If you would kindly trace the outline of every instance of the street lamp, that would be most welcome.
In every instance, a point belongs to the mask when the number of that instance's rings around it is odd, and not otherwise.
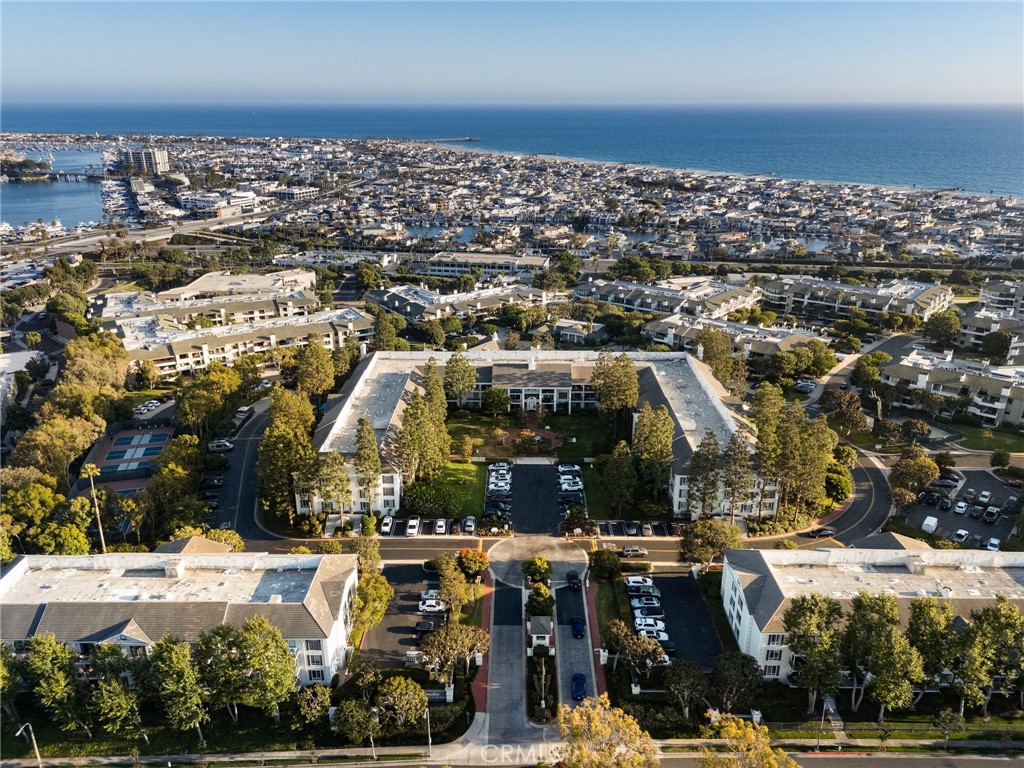
[[[24,723],[15,734],[15,737],[20,736],[27,727],[27,729],[39,768],[42,768],[42,762],[35,737],[33,729],[30,723]]]
[[[817,737],[816,752],[820,752],[821,739],[824,721],[826,714],[830,713],[830,708],[828,703],[823,702],[823,710],[821,720]]]
[[[370,739],[372,757],[375,762],[378,759],[376,754],[373,733],[376,725],[379,722],[378,717],[378,708],[374,706],[371,710],[373,723],[368,730],[369,739]]]
[[[432,757],[432,740],[430,720],[429,706],[426,707],[425,713],[425,717],[427,725],[428,745],[428,758]]]

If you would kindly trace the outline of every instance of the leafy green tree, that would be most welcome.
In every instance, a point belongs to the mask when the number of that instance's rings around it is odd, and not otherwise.
[[[668,483],[669,471],[673,455],[672,447],[675,430],[675,423],[664,404],[653,410],[645,400],[638,416],[632,442],[632,452],[638,466],[640,476],[653,497],[663,490]]]
[[[233,722],[238,722],[238,703],[244,699],[249,680],[248,671],[248,661],[243,652],[239,630],[229,625],[221,624],[199,634],[195,652],[195,660],[201,686],[205,692],[209,706],[214,709],[225,708]]]
[[[735,708],[744,706],[754,698],[762,682],[761,670],[755,658],[737,651],[726,651],[719,655],[711,674],[710,681],[711,688],[717,693],[722,704],[723,711],[730,712]]]
[[[718,745],[714,750],[702,746],[700,762],[701,768],[732,768],[736,766],[744,768],[799,768],[799,764],[785,753],[782,749],[772,747],[768,728],[727,714],[718,718],[714,724],[704,729],[703,734],[707,739],[717,739],[724,748],[724,753],[718,751]]]
[[[521,338],[519,333],[515,331],[508,331],[505,336],[503,342],[503,349],[507,351],[518,351],[520,346]]]
[[[989,333],[982,337],[981,344],[981,350],[982,354],[998,360],[1005,360],[1009,353],[1014,338],[1012,333],[1007,330],[1003,329]]]
[[[446,604],[450,612],[450,618],[449,623],[457,623],[461,614],[462,607],[474,599],[474,592],[468,583],[465,575],[458,565],[457,557],[444,552],[434,560],[438,567],[439,583],[438,590],[441,596],[441,600]]]
[[[40,333],[33,331],[31,331],[24,334],[24,341],[27,347],[31,350],[37,349],[42,341],[42,337]]]
[[[555,599],[546,585],[542,583],[534,583],[526,600],[525,611],[527,616],[552,616],[554,611]]]
[[[748,500],[754,487],[754,477],[751,462],[751,454],[750,447],[745,437],[738,431],[733,433],[727,446],[722,456],[722,482],[725,500],[729,505],[731,522],[735,522],[736,511]]]
[[[700,359],[711,369],[712,373],[717,380],[724,383],[732,376],[733,362],[733,346],[731,336],[725,331],[711,327],[703,327],[697,334],[695,341],[699,345]]]
[[[597,579],[606,581],[614,578],[621,572],[621,562],[615,552],[611,550],[603,549],[589,553],[589,566],[591,574]]]
[[[995,603],[971,612],[971,618],[977,629],[980,638],[987,648],[991,666],[982,704],[982,717],[988,718],[988,707],[994,692],[1009,694],[1024,677],[1024,618],[1019,608],[1002,595],[998,595]]]
[[[458,565],[467,578],[472,579],[487,571],[489,566],[489,558],[487,552],[471,547],[463,547],[458,554]]]
[[[924,456],[919,456],[914,458],[904,457],[896,461],[891,470],[888,479],[891,487],[914,491],[926,485],[939,477],[939,471],[934,461]]]
[[[244,692],[243,703],[262,710],[273,717],[276,723],[280,723],[280,704],[290,697],[296,686],[294,658],[279,628],[269,622],[265,616],[258,614],[246,621],[239,633],[239,650],[247,663],[249,671],[249,683]]]
[[[102,433],[105,425],[101,419],[90,421],[82,418],[53,415],[41,421],[19,439],[10,458],[11,466],[34,467],[57,479],[63,489],[69,489],[72,481],[69,473],[71,464],[89,448]]]
[[[382,620],[388,605],[394,597],[394,590],[384,575],[377,571],[361,571],[352,610],[353,628],[354,633],[363,633],[377,624]]]
[[[169,725],[174,729],[183,731],[195,728],[200,740],[205,741],[201,725],[210,719],[203,702],[202,689],[192,660],[190,646],[186,643],[169,636],[153,645],[150,654],[152,676],[151,680],[156,698],[162,703]]]
[[[373,499],[381,474],[381,467],[380,456],[375,435],[369,420],[361,416],[358,421],[356,441],[356,452],[353,462],[360,485],[365,493],[371,509],[373,505]]]
[[[690,720],[690,706],[700,703],[705,697],[708,685],[706,675],[700,667],[690,660],[677,658],[673,660],[665,671],[664,682],[666,691],[678,705],[685,719]]]
[[[853,494],[854,485],[850,470],[834,461],[827,468],[824,483],[824,492],[833,502],[840,503],[846,500]]]
[[[659,761],[657,749],[649,734],[640,727],[635,718],[616,707],[612,707],[606,693],[597,697],[590,697],[574,708],[562,703],[559,707],[558,724],[561,739],[563,743],[558,752],[559,760],[565,768],[657,768]]]
[[[851,470],[857,465],[857,454],[855,449],[849,446],[843,445],[838,445],[833,452],[833,456],[837,464]]]
[[[924,335],[933,341],[937,346],[946,347],[954,344],[960,332],[961,322],[958,312],[954,309],[948,309],[941,312],[932,314],[925,322],[923,329]]]
[[[910,643],[906,636],[893,627],[879,639],[873,662],[870,692],[872,699],[880,704],[878,723],[884,722],[885,710],[909,707],[912,702],[915,683],[922,681],[925,677],[921,655]]]
[[[993,450],[990,456],[990,466],[997,469],[1004,469],[1010,466],[1010,454],[1008,450],[1003,448],[998,448]]]
[[[953,666],[955,653],[956,631],[954,622],[955,614],[951,604],[931,597],[914,598],[910,604],[910,615],[906,635],[910,643],[919,653],[923,661],[924,678],[937,688],[945,671]],[[913,703],[919,701],[926,687],[922,686]]]
[[[353,746],[362,746],[367,739],[373,740],[379,738],[382,733],[382,726],[377,716],[365,702],[349,699],[343,699],[339,703],[337,708],[332,716],[332,726],[344,735]]]
[[[402,727],[409,723],[414,723],[423,718],[427,708],[427,696],[422,687],[407,677],[395,676],[384,680],[380,685],[377,692],[376,701],[381,720],[396,727]]]
[[[708,429],[691,457],[687,493],[688,510],[699,517],[713,512],[718,497],[722,474],[719,443],[713,430]]]
[[[915,443],[920,440],[926,438],[930,435],[931,429],[927,422],[919,419],[908,419],[901,424],[901,436],[906,442]]]
[[[898,614],[895,595],[883,593],[872,595],[862,590],[851,600],[851,609],[841,641],[841,655],[851,675],[851,710],[857,712],[862,701],[871,677],[876,670],[876,657],[882,641],[889,636],[898,625]]]
[[[445,367],[443,384],[445,392],[448,398],[455,400],[462,406],[465,397],[475,390],[477,379],[477,373],[476,369],[461,352],[456,352],[449,359]]]
[[[601,479],[607,502],[615,509],[617,513],[621,513],[623,507],[634,502],[634,495],[637,483],[637,475],[633,458],[628,445],[625,441],[620,441],[616,446],[611,455],[607,457],[600,464]]]
[[[102,730],[109,735],[117,738],[132,739],[141,736],[148,746],[150,742],[148,736],[141,726],[141,718],[139,710],[138,694],[134,691],[130,690],[119,680],[102,680],[93,694],[91,703]]]
[[[937,713],[933,722],[937,729],[943,734],[944,740],[944,751],[948,751],[948,742],[950,735],[964,732],[966,728],[966,722],[963,715],[948,708],[944,708]]]
[[[435,319],[431,319],[418,323],[415,327],[416,331],[426,344],[433,348],[438,349],[443,347],[445,336],[444,332],[439,321]]]
[[[92,731],[87,704],[87,692],[85,686],[78,678],[74,669],[71,650],[51,633],[33,635],[27,642],[28,654],[26,667],[33,691],[39,702],[64,732],[83,731],[91,740]]]
[[[873,436],[883,443],[894,443],[898,441],[902,438],[902,431],[899,422],[887,419],[876,419],[872,431]]]
[[[0,706],[8,718],[12,720],[19,720],[19,714],[15,704],[15,697],[21,688],[25,672],[25,665],[15,655],[11,647],[4,643],[0,643]]]
[[[628,355],[622,353],[616,358],[606,349],[602,349],[595,363],[590,382],[597,395],[599,410],[604,413],[616,413],[627,412],[636,407],[639,396],[639,381],[635,365]]]
[[[317,402],[333,388],[335,379],[334,363],[330,352],[320,344],[310,341],[302,349],[297,356],[297,388],[311,398],[315,398]]]
[[[736,549],[742,547],[742,539],[738,528],[731,524],[714,518],[702,518],[683,526],[680,542],[681,552],[684,561],[703,564],[705,570],[716,558],[720,558],[726,549]]]
[[[549,559],[542,555],[536,555],[522,562],[521,569],[523,573],[531,583],[546,582],[551,578],[552,572],[552,568]]]
[[[477,627],[462,624],[456,621],[448,621],[439,628],[425,637],[420,646],[421,651],[426,659],[427,666],[433,671],[439,681],[448,684],[452,682],[455,665],[463,658],[467,664],[472,654],[486,652],[489,646],[489,636],[487,632]]]
[[[850,377],[851,384],[867,391],[878,384],[881,378],[880,367],[893,359],[886,353],[878,351],[860,356],[854,366],[854,369]]]
[[[484,390],[481,396],[481,408],[483,412],[493,417],[497,417],[508,412],[510,405],[510,397],[508,391],[499,387],[491,387]]]
[[[940,471],[940,474],[946,474],[956,466],[956,459],[950,451],[939,451],[934,455],[933,459]]]
[[[398,339],[394,319],[389,313],[384,313],[376,318],[373,346],[374,351],[395,351]]]
[[[868,422],[866,415],[861,411],[860,396],[855,393],[836,389],[825,391],[820,401],[821,410],[830,415],[837,424],[846,429],[848,434],[852,431],[861,431],[867,428]]]
[[[782,451],[779,434],[779,424],[785,402],[782,390],[773,384],[764,381],[755,391],[751,411],[751,417],[757,428],[757,462],[759,474],[766,479],[772,479],[779,476]]]
[[[833,598],[819,594],[795,596],[783,615],[783,625],[788,638],[789,651],[804,659],[796,675],[801,686],[808,690],[808,714],[815,710],[818,693],[830,694],[836,692],[842,680],[840,657],[840,644],[843,614],[839,602]]]
[[[624,661],[638,674],[642,674],[648,679],[652,669],[663,660],[665,655],[663,649],[658,641],[652,637],[638,636],[630,632],[622,641],[620,651]]]
[[[331,703],[330,689],[326,685],[314,684],[300,689],[296,696],[296,702],[299,722],[308,727],[322,723],[328,713]]]

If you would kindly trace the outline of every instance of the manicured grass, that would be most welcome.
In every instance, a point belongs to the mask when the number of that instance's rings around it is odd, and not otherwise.
[[[173,394],[172,390],[165,389],[161,390],[137,390],[124,392],[124,399],[133,407],[153,399],[158,399],[169,394]]]
[[[480,412],[458,411],[449,417],[446,423],[454,451],[458,450],[464,436],[468,434],[473,441],[475,455],[497,458],[506,458],[514,454],[514,449],[509,445],[498,445],[493,441],[492,432],[497,427],[512,433],[517,427],[511,426],[508,417],[497,418],[489,417]],[[511,444],[511,437],[505,441]]]
[[[998,430],[990,430],[992,437],[985,437],[986,431],[982,428],[957,424],[952,428],[963,433],[964,437],[959,443],[966,449],[991,451],[1000,447],[1013,453],[1024,452],[1024,434],[1014,433]]]
[[[545,420],[545,425],[550,427],[564,442],[555,452],[560,460],[577,460],[585,458],[593,458],[602,453],[609,453],[614,446],[614,424],[611,419],[591,412],[580,414],[551,414]],[[570,438],[575,438],[575,442],[570,442]]]
[[[463,607],[461,622],[463,625],[472,626],[479,628],[482,626],[483,600],[485,587],[482,583],[473,585],[474,591],[474,601],[470,604]]]
[[[875,451],[879,441],[870,431],[853,431],[848,435],[845,428],[838,425],[832,419],[828,419],[828,426],[839,435],[841,439],[851,443],[860,448],[872,451]],[[876,449],[883,453],[897,453],[901,450],[901,445],[895,444],[889,445],[883,444],[881,449]]]
[[[461,498],[461,518],[470,515],[478,515],[483,508],[486,478],[486,468],[483,464],[475,463],[470,464],[453,462],[449,462],[445,469],[443,477],[444,482],[448,483]]]
[[[591,465],[587,465],[582,468],[582,478],[584,482],[584,490],[590,519],[595,520],[607,519],[608,514],[603,487],[601,483],[600,475],[595,467]]]
[[[148,289],[132,281],[127,282],[119,282],[109,288],[99,292],[97,295],[102,295],[125,292],[138,292],[147,291]]]
[[[596,601],[599,631],[601,636],[602,646],[607,648],[609,644],[609,637],[607,631],[607,624],[614,619],[624,620],[629,615],[627,602],[626,606],[627,610],[623,614],[621,600],[625,600],[625,593],[619,581],[599,582]]]

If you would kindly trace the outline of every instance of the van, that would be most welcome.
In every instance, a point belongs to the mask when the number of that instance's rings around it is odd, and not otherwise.
[[[921,529],[922,531],[931,534],[936,532],[938,525],[938,519],[935,517],[929,516],[922,522]]]
[[[254,409],[252,405],[240,407],[236,411],[236,415],[244,417],[254,413]]]

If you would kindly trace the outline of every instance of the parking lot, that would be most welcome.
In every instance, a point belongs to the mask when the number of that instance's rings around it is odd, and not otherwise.
[[[610,520],[598,522],[599,535],[603,537],[656,537],[677,536],[681,535],[682,523],[669,523],[662,521],[623,520]]]
[[[360,656],[372,660],[383,667],[405,667],[407,653],[416,651],[418,647],[415,625],[420,620],[437,621],[436,617],[423,615],[418,612],[420,592],[428,588],[428,575],[420,565],[385,565],[384,574],[395,591],[395,596],[382,621],[371,629],[363,638]],[[436,588],[436,580],[429,587]]]
[[[557,472],[554,466],[538,464],[516,464],[512,469],[512,491],[511,495],[512,519],[516,532],[522,534],[550,534],[555,532],[561,519],[561,509],[558,503],[558,493]]]
[[[950,500],[955,506],[947,510],[940,509],[938,505],[916,504],[907,512],[908,525],[919,530],[927,517],[934,517],[939,522],[935,534],[938,538],[949,540],[960,530],[967,531],[967,537],[961,545],[970,548],[981,548],[988,538],[997,538],[1001,543],[1006,542],[1018,518],[1017,514],[1007,514],[1001,510],[1011,496],[1020,497],[1021,493],[1018,489],[1009,488],[998,478],[986,470],[959,470],[965,479]],[[973,489],[978,496],[987,491],[991,497],[982,505],[976,501],[967,504],[968,512],[957,513],[955,504],[965,498],[969,489]],[[978,509],[986,509],[990,506],[998,507],[1000,512],[995,522],[987,522],[979,516]]]

